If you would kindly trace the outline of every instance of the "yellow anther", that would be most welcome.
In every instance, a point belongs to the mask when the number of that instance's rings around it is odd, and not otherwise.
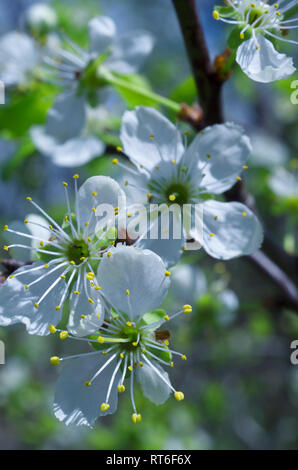
[[[181,359],[185,361],[187,360],[187,359],[186,355],[182,355],[184,356],[181,356]]]
[[[105,340],[104,339],[102,336],[98,336],[97,340],[99,344],[103,344]]]
[[[210,233],[209,235],[210,237],[214,237],[214,233]]]
[[[123,148],[121,146],[117,146],[116,149],[118,152],[122,152]]]
[[[126,295],[129,295],[130,293],[129,289],[126,289]]]
[[[141,360],[139,364],[141,368],[142,366],[143,368],[143,362]]]
[[[86,315],[82,314],[81,315],[81,319],[85,319],[86,317]]]
[[[81,257],[80,260],[81,261],[85,261],[87,259],[85,257]]]
[[[184,313],[192,313],[192,306],[187,304],[183,306]]]
[[[120,358],[124,359],[123,358],[125,357],[123,353],[120,353]]]
[[[141,414],[133,413],[132,416],[132,421],[135,425],[136,424],[141,422]]]
[[[92,272],[90,272],[86,274],[86,278],[89,280],[93,280],[95,276],[96,275]]]
[[[167,346],[169,346],[170,342],[169,344],[169,340],[164,340],[164,344]]]
[[[165,272],[165,276],[168,277],[170,277],[171,276],[171,272],[167,270]]]
[[[5,225],[3,228],[4,231],[7,231],[8,227],[8,225]]]
[[[156,136],[152,135],[151,134],[150,139],[154,139],[154,137]]]
[[[88,298],[88,302],[92,304],[95,302],[90,298]]]
[[[60,277],[61,279],[65,279],[67,277],[65,275],[61,275]]]
[[[276,13],[277,16],[281,16],[281,14],[278,10]]]
[[[259,50],[260,48],[259,44],[257,47],[256,45],[256,50]]]
[[[62,182],[62,184],[64,187],[68,187],[68,183],[66,182]]]
[[[124,182],[125,186],[128,186],[129,184],[129,182],[127,180]]]
[[[102,289],[101,286],[97,286],[96,285],[95,290],[97,290],[97,291]]]
[[[91,385],[91,381],[86,381],[85,384],[86,387],[90,387]]]
[[[127,321],[126,324],[129,328],[130,327],[132,326],[132,323],[129,321]]]
[[[175,399],[178,401],[182,401],[184,399],[184,395],[183,392],[176,391],[174,394]]]
[[[74,179],[78,179],[79,178],[79,174],[74,174],[73,177]]]
[[[173,202],[174,201],[176,200],[176,196],[174,194],[170,194],[172,195],[169,195],[169,200]]]
[[[127,212],[127,217],[131,217],[132,215],[132,213],[131,212]]]
[[[240,39],[244,39],[245,36],[244,33],[241,32],[240,35]]]
[[[239,175],[238,177],[236,177],[237,182],[238,181],[242,181],[242,179]]]
[[[32,201],[32,198],[30,197],[26,197],[27,202],[28,201]]]
[[[25,219],[24,222],[26,224],[28,224],[29,220],[28,222],[28,219]]]
[[[86,228],[89,224],[89,222],[87,220],[84,225],[85,225]]]
[[[118,165],[119,160],[117,158],[113,158],[115,159],[112,159],[112,164],[116,165],[117,163]]]
[[[30,286],[26,285],[24,286],[27,291],[29,288],[29,287]]]
[[[130,366],[128,366],[128,368],[131,372],[133,369],[133,368],[130,364]]]
[[[56,333],[57,330],[56,330],[55,326],[51,324],[51,325],[48,326],[48,330],[51,331],[49,332],[53,334]]]
[[[245,170],[249,169],[248,168],[247,164],[246,166],[245,164],[242,168]]]
[[[206,154],[206,156],[209,160],[211,157],[211,155],[210,154]]]
[[[157,164],[155,167],[156,170],[159,170],[160,168],[159,164],[158,166]]]
[[[50,358],[50,361],[51,365],[57,365],[61,362],[60,361],[59,357],[55,356],[54,356]]]
[[[255,8],[256,4],[255,6],[255,3],[251,3],[251,7],[254,8]]]
[[[45,268],[49,268],[49,264],[45,264],[44,267]]]
[[[146,349],[144,347],[142,350],[143,355],[144,354],[146,353]]]
[[[219,20],[220,17],[218,12],[215,10],[213,12],[213,17],[215,20]]]
[[[70,263],[71,265],[75,265],[75,261],[71,260]]]
[[[278,3],[274,4],[274,8],[276,8],[276,9],[280,6],[277,4]]]
[[[136,341],[131,344],[135,347],[137,347],[138,343]]]
[[[102,351],[102,355],[105,356],[107,355],[107,352],[106,351]]]
[[[246,217],[247,213],[246,215],[246,212],[242,212],[242,216],[245,217]]]
[[[16,276],[12,274],[12,275],[9,276],[9,279],[12,279]]]
[[[110,407],[110,405],[106,403],[102,403],[100,407],[101,411],[103,412],[107,411]]]
[[[68,221],[68,217],[67,214],[64,218],[64,221],[67,222]]]
[[[92,208],[92,212],[95,213],[96,213],[96,208]]]
[[[149,191],[147,194],[148,201],[149,200],[153,199],[152,198],[152,195]]]
[[[36,308],[39,308],[39,304],[35,302],[34,305]]]
[[[173,360],[170,364],[170,367],[173,368],[174,367],[174,363]]]
[[[164,318],[164,320],[169,321],[170,317],[169,319],[169,315],[165,315]]]
[[[90,244],[92,241],[91,237],[87,237],[89,238],[87,239]]]
[[[111,256],[111,252],[107,252],[107,257],[110,258]]]
[[[61,340],[66,340],[64,339],[68,338],[69,334],[67,331],[63,331],[59,333],[61,334],[59,335]]]
[[[100,318],[100,314],[98,313],[96,313],[96,317],[99,319]]]
[[[51,225],[49,225],[49,229],[52,230],[53,230],[53,226]]]
[[[60,310],[62,308],[60,306],[56,306],[56,311]]]
[[[95,190],[93,193],[92,191],[92,196],[97,196],[98,194]]]
[[[3,248],[5,251],[8,251],[8,246],[4,245]]]
[[[117,390],[118,388],[118,392],[121,393],[125,392],[125,387],[122,383],[122,385],[118,385]]]
[[[177,163],[175,162],[177,161],[173,160],[170,162],[174,165]]]

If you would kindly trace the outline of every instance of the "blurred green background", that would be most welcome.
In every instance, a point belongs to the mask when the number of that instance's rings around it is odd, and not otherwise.
[[[177,361],[171,375],[173,383],[185,393],[185,400],[178,404],[173,398],[158,408],[137,392],[136,400],[143,419],[140,425],[132,425],[129,395],[120,397],[117,413],[97,422],[94,429],[67,427],[56,420],[51,409],[58,369],[50,366],[48,359],[54,354],[74,352],[75,345],[52,337],[44,338],[29,336],[21,325],[0,329],[0,338],[6,345],[6,364],[0,366],[0,449],[298,449],[298,367],[290,364],[290,343],[298,337],[298,314],[280,306],[278,289],[245,258],[220,263],[201,252],[197,254],[185,254],[173,277],[173,287],[165,304],[169,311],[177,311],[186,294],[195,307],[191,317],[177,319],[171,327],[171,344],[189,357],[186,363]],[[246,184],[255,198],[260,217],[272,236],[290,254],[297,255],[298,189],[289,192],[289,178],[295,177],[298,167],[298,106],[291,103],[291,82],[298,77],[267,85],[253,83],[236,66],[223,94],[225,118],[242,124],[251,138],[254,150],[245,177]],[[64,212],[63,191],[59,189],[59,183],[73,175],[74,169],[57,167],[46,157],[36,152],[28,134],[31,125],[44,122],[46,113],[57,92],[55,87],[45,84],[33,85],[14,91],[6,105],[0,107],[0,137],[12,141],[14,148],[10,155],[0,154],[0,225],[23,219],[26,214],[25,197],[29,193],[52,215],[61,219]],[[134,0],[68,1],[51,1],[58,15],[60,27],[80,45],[87,46],[87,20],[93,16],[103,14],[113,17],[119,30],[146,29],[156,37],[156,47],[141,71],[153,90],[178,101],[191,104],[197,99],[176,17],[170,1],[154,0],[149,2]],[[134,102],[113,92],[105,106],[107,119],[101,124],[100,135],[109,143],[116,144],[121,115],[126,108],[143,101]],[[228,30],[212,19],[213,2],[200,0],[198,5],[212,57],[224,50]],[[0,35],[20,27],[20,16],[30,1],[3,1],[4,20],[0,23]],[[82,181],[93,174],[119,175],[107,154],[78,169]],[[283,50],[297,58],[297,51],[293,45],[282,45]],[[280,167],[285,168],[288,173],[280,178]]]

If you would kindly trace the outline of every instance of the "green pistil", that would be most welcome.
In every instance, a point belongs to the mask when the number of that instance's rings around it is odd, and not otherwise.
[[[89,251],[88,246],[85,241],[81,240],[73,240],[68,246],[66,250],[66,256],[69,261],[74,261],[76,265],[78,265],[82,263],[82,258],[88,258],[89,256]]]
[[[252,9],[249,15],[248,22],[251,25],[266,12],[265,11],[263,8],[259,7],[256,7]],[[254,27],[256,28],[259,27],[262,21],[261,19],[260,21],[256,23]],[[248,8],[245,12],[245,18],[249,10]]]
[[[169,203],[171,202],[170,197],[171,195],[175,196],[175,200],[172,202],[180,205],[187,204],[189,200],[189,193],[188,189],[184,184],[177,182],[170,184],[170,186],[166,189],[165,194],[167,202]]]

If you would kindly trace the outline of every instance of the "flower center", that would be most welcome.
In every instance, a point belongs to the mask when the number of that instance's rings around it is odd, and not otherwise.
[[[65,256],[66,256],[69,261],[72,261],[77,265],[81,264],[83,260],[82,258],[86,258],[85,259],[89,257],[89,249],[87,244],[84,240],[74,239],[67,247]]]
[[[256,28],[260,26],[263,20],[263,16],[265,12],[267,9],[260,6],[256,6],[253,8],[247,8],[245,11],[245,17],[249,16],[247,20],[250,25],[254,24],[255,29]],[[262,17],[258,22],[257,20]]]
[[[181,205],[186,204],[189,200],[189,193],[188,189],[186,185],[180,182],[175,182],[171,184],[170,184],[165,191],[165,194],[167,201]]]

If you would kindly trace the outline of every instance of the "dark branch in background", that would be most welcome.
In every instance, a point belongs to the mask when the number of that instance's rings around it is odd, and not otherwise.
[[[197,90],[198,98],[203,114],[201,123],[201,127],[223,122],[221,95],[221,90],[224,79],[221,79],[217,67],[212,65],[209,54],[199,16],[196,10],[195,0],[172,0],[177,16],[183,36],[185,45],[195,81]],[[269,259],[263,252],[259,251],[250,257],[253,263],[260,268],[283,293],[283,300],[282,305],[293,309],[298,312],[298,291],[291,279],[285,273],[285,272],[294,277],[297,275],[298,261],[297,257],[293,257],[287,253],[279,246],[273,242],[269,235],[265,231],[265,237],[263,246],[263,250],[271,257]],[[247,191],[242,181],[236,184],[232,189],[225,194],[227,200],[239,201],[244,203],[254,211],[256,211],[253,198]]]
[[[199,101],[204,112],[203,119],[203,126],[222,122],[221,93],[221,87],[223,82],[213,66],[210,60],[209,54],[203,31],[201,26],[199,17],[196,11],[195,0],[172,0],[175,8],[182,33],[189,60],[191,65],[199,97]]]

